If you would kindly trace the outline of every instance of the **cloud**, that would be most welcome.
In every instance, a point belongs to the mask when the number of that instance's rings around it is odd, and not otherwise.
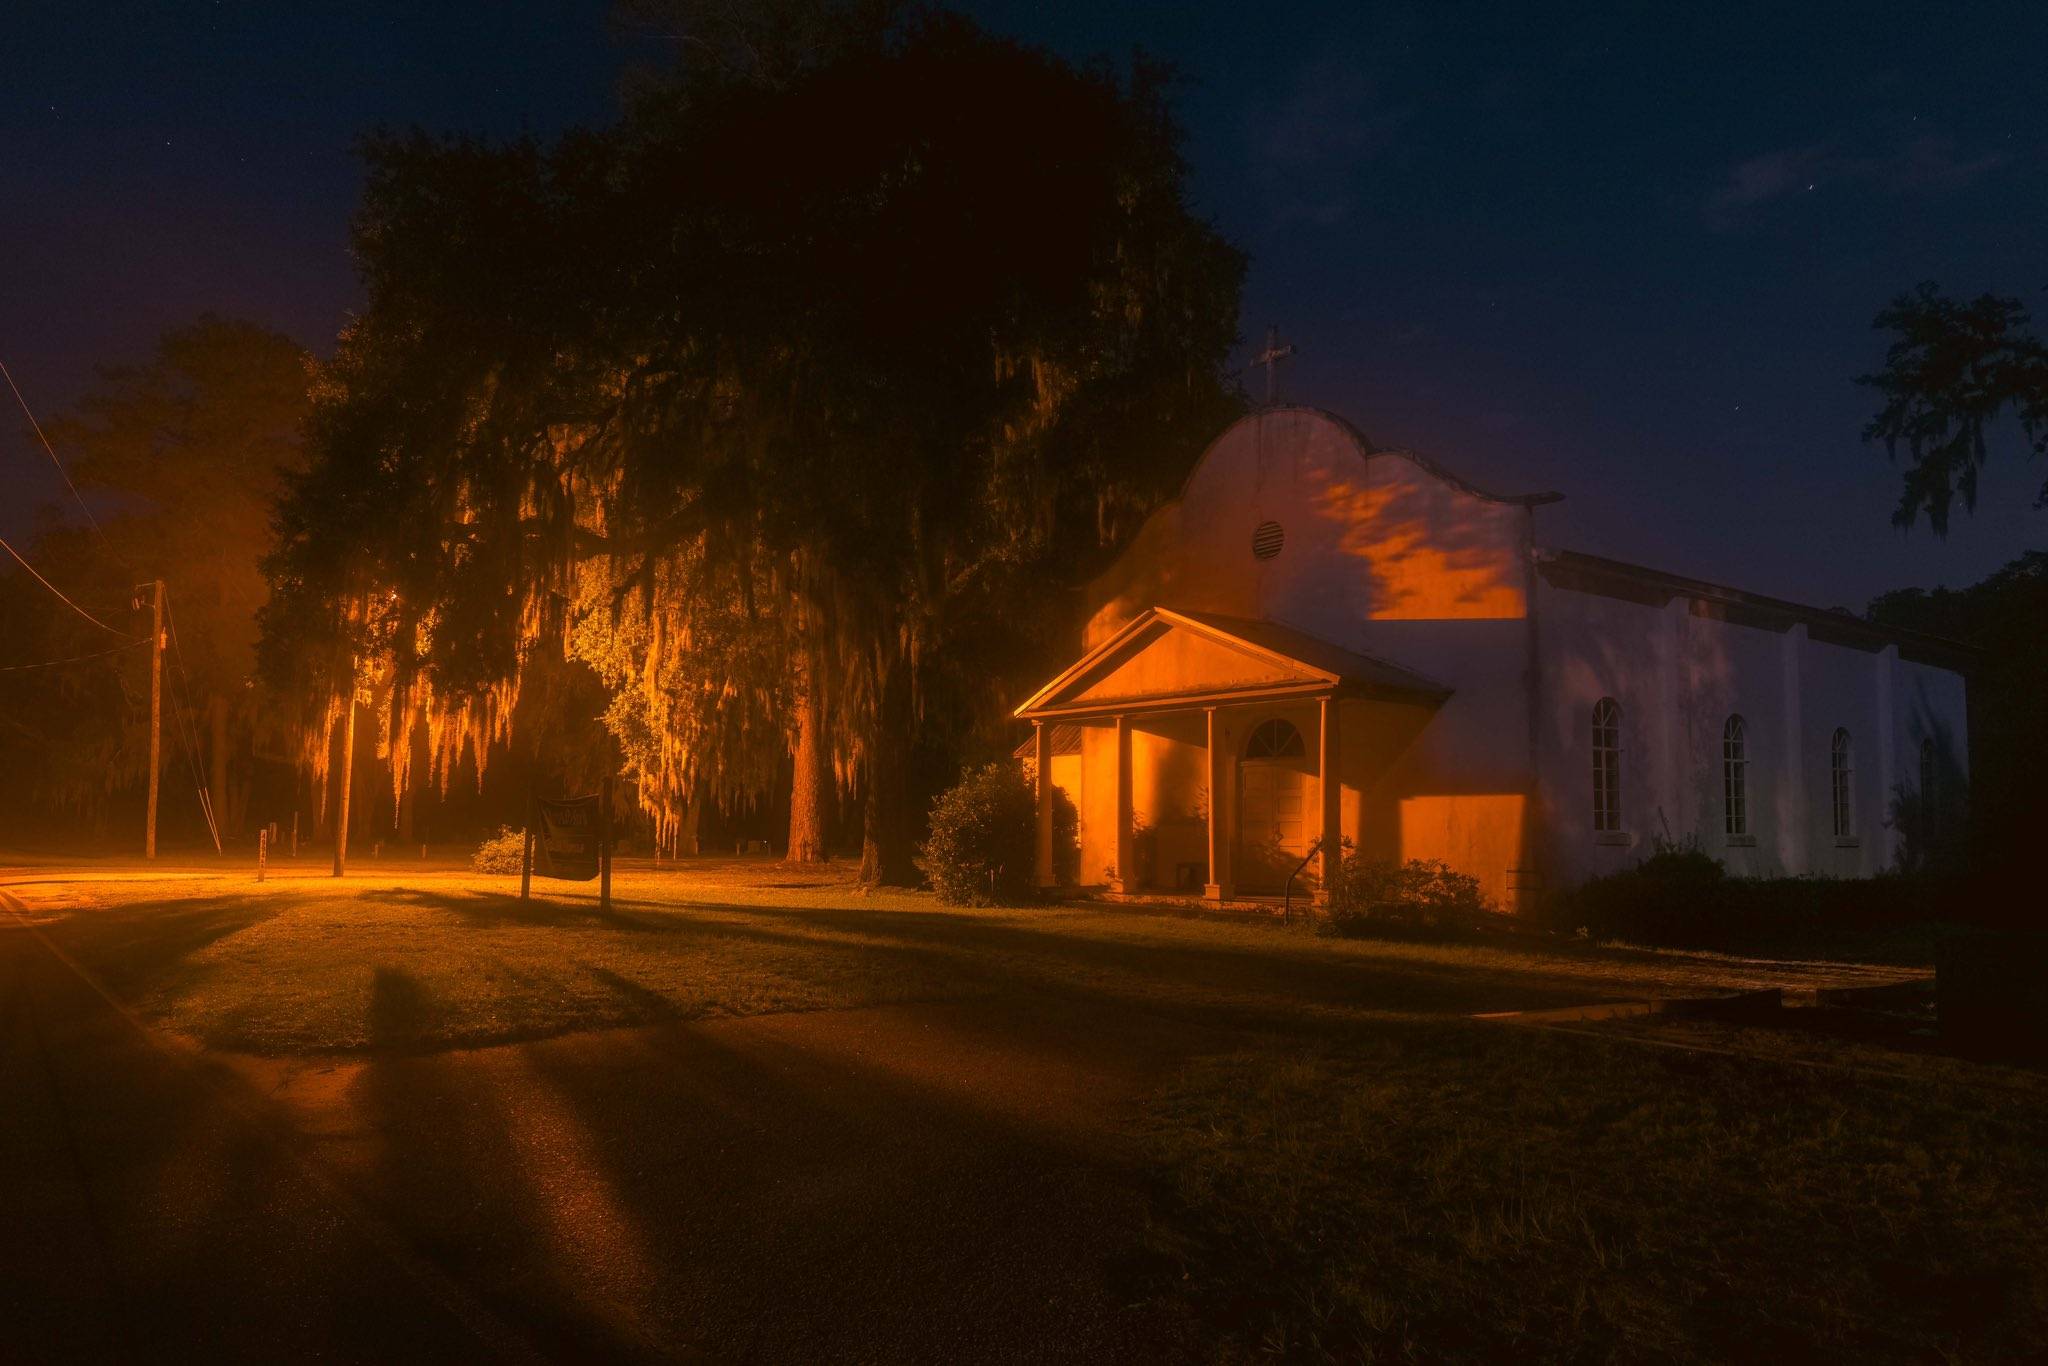
[[[1726,181],[1709,200],[1710,211],[1726,214],[1806,188],[1813,183],[1827,155],[1824,145],[1816,145],[1778,150],[1742,161],[1732,168]]]
[[[1944,191],[1965,187],[2006,163],[2010,159],[2005,153],[1991,152],[1972,157],[1959,157],[1949,139],[1933,136],[1922,136],[1909,141],[1898,155],[1883,170],[1893,190]]]
[[[1353,64],[1326,57],[1300,68],[1280,101],[1253,108],[1248,124],[1248,140],[1275,227],[1297,222],[1330,228],[1347,218],[1359,202],[1361,172],[1395,148],[1398,134],[1411,116],[1408,110],[1381,108],[1374,83]]]
[[[1991,152],[1973,156],[1961,155],[1952,140],[1932,133],[1909,137],[1879,153],[1861,154],[1845,151],[1837,143],[1821,142],[1779,149],[1738,162],[1707,200],[1706,211],[1710,225],[1721,231],[1739,226],[1757,206],[1830,188],[1858,186],[1888,194],[1951,192],[1967,187],[2011,160],[2005,153]]]

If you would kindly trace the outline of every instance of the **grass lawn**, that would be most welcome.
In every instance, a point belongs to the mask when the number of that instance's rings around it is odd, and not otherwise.
[[[1539,940],[1452,945],[1319,939],[1298,929],[1100,905],[957,911],[915,894],[860,895],[838,870],[822,874],[755,860],[622,871],[609,914],[588,887],[554,885],[522,907],[503,878],[368,864],[344,883],[313,876],[25,872],[12,879],[42,931],[158,1025],[216,1049],[279,1056],[440,1050],[670,1020],[1024,993],[1115,1006],[1190,1025],[1192,1060],[1151,1094],[1130,1144],[1150,1174],[1153,1215],[1138,1288],[1205,1324],[1204,1354],[1231,1358],[1991,1360],[2025,1355],[2048,1340],[2048,1087],[2036,1072],[1753,1028],[1661,1021],[1559,1030],[1470,1020],[1471,1014],[1779,986],[1871,984],[1899,974],[1837,952],[1798,961],[1604,948]],[[1913,940],[1891,935],[1880,957],[1910,964]]]
[[[51,937],[157,1024],[212,1048],[269,1055],[476,1046],[663,1020],[861,1006],[1019,990],[1065,993],[1291,1032],[1590,1002],[1896,979],[1892,967],[1605,949],[1546,941],[1452,944],[1325,940],[1294,927],[1094,904],[1012,909],[947,908],[919,893],[863,894],[841,868],[819,873],[761,860],[710,861],[619,873],[611,912],[600,911],[593,884],[536,883],[536,899],[521,905],[513,878],[368,863],[344,881],[288,869],[259,885],[244,871],[29,873],[13,881]]]
[[[2048,1086],[2033,1074],[1959,1075],[1954,1065],[1902,1066],[1903,1080],[1515,1026],[1397,1026],[1342,1047],[1254,1048],[1196,1062],[1169,1086],[1151,1133],[1161,1182],[1153,1241],[1174,1298],[1202,1307],[1228,1357],[1426,1360],[2038,1360],[2048,1327]],[[1711,1042],[1740,1049],[1747,1030],[1719,1030]]]

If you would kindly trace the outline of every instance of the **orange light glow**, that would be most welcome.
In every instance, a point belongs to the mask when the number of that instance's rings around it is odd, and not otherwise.
[[[1525,797],[1518,793],[1484,793],[1408,797],[1399,800],[1399,846],[1401,859],[1439,860],[1479,878],[1484,893],[1497,908],[1511,911],[1507,871],[1521,865]]]
[[[1340,530],[1338,549],[1344,555],[1366,563],[1373,583],[1367,617],[1378,620],[1515,619],[1526,615],[1525,593],[1519,574],[1518,526],[1510,510],[1472,500],[1423,477],[1373,484],[1347,479],[1326,481],[1311,498]],[[1382,457],[1380,464],[1395,464],[1399,457]]]

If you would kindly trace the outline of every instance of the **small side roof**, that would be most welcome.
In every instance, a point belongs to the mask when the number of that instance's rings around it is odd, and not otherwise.
[[[1083,746],[1082,728],[1079,724],[1063,723],[1051,723],[1047,727],[1051,734],[1052,753],[1055,758],[1081,754]],[[1013,751],[1013,757],[1020,759],[1036,760],[1036,737],[1028,735]]]

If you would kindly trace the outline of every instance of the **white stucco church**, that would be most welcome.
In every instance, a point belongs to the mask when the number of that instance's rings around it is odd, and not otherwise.
[[[1695,840],[1736,874],[1866,876],[1893,865],[1901,837],[1888,815],[1902,793],[1934,813],[1959,806],[1967,753],[1963,651],[1952,643],[1876,628],[1861,619],[1544,544],[1538,515],[1558,494],[1490,494],[1412,451],[1376,449],[1344,419],[1309,407],[1273,407],[1242,418],[1205,451],[1178,498],[1157,511],[1089,594],[1079,657],[1016,709],[1036,730],[1024,749],[1040,776],[1040,879],[1052,881],[1051,785],[1064,789],[1081,814],[1081,882],[1220,900],[1277,892],[1319,840],[1350,839],[1365,857],[1438,859],[1475,876],[1499,909],[1635,862],[1655,839]]]

